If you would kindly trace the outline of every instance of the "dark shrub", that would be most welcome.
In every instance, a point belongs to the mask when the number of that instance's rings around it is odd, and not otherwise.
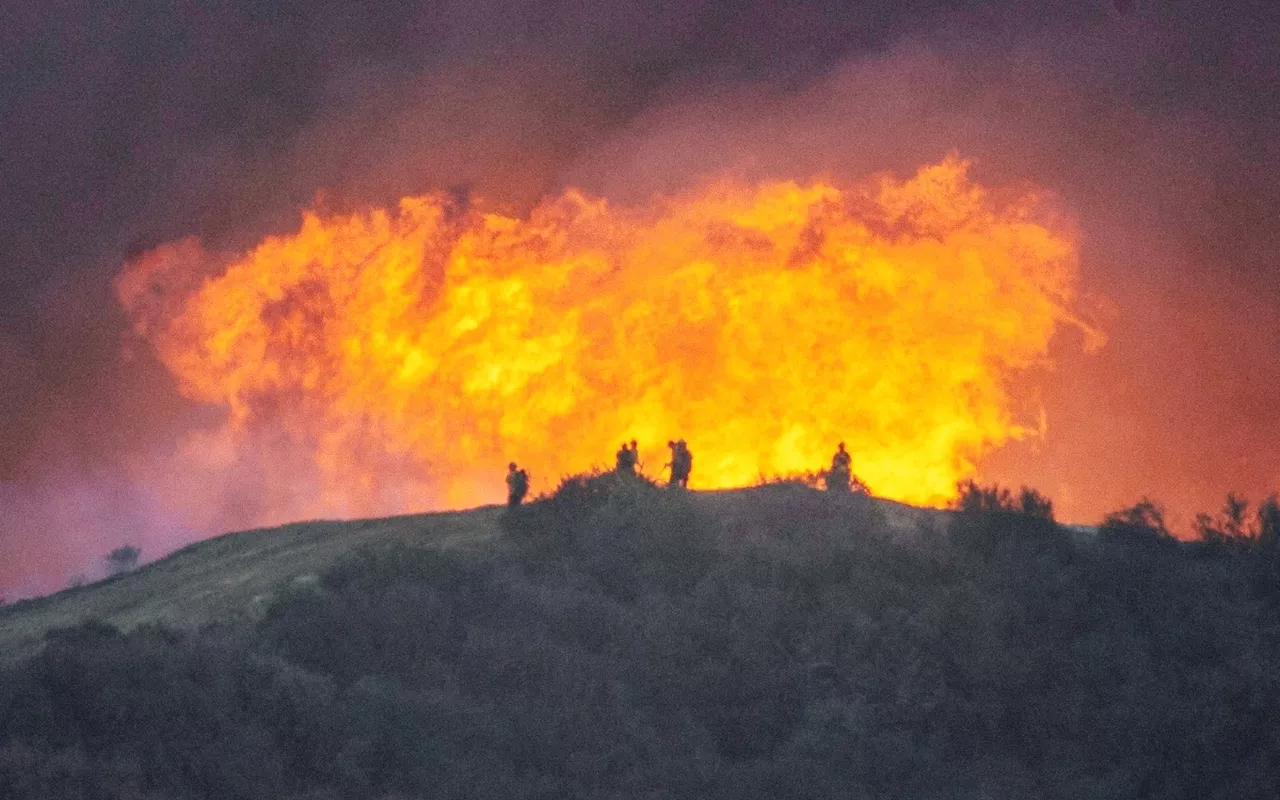
[[[1017,495],[999,485],[981,486],[970,480],[959,484],[957,497],[951,505],[955,513],[949,527],[952,540],[961,550],[989,556],[1012,547],[1029,547],[1056,551],[1060,557],[1067,557],[1072,549],[1066,532],[1053,521],[1052,502],[1034,489],[1023,487]]]
[[[645,592],[688,593],[717,558],[716,524],[714,520],[700,512],[687,494],[679,491],[628,491],[615,492],[584,521],[573,540],[584,571],[591,576],[604,595],[630,601]]]
[[[323,587],[332,591],[351,589],[366,591],[383,589],[399,584],[421,582],[440,587],[452,588],[464,583],[476,581],[477,571],[485,569],[454,551],[423,547],[412,547],[398,543],[390,545],[374,545],[363,547],[347,559],[333,567],[322,576],[320,582]]]
[[[140,549],[129,545],[124,545],[113,550],[104,558],[110,575],[115,575],[130,571],[136,568],[141,553]]]
[[[1168,528],[1165,520],[1163,508],[1145,496],[1137,504],[1107,515],[1099,529],[1099,539],[1103,544],[1144,545],[1174,544],[1175,540]]]
[[[982,486],[970,479],[957,484],[957,497],[952,503],[951,508],[962,513],[975,514],[995,512],[1020,514],[1029,517],[1053,521],[1053,508],[1052,501],[1034,489],[1023,486],[1016,496],[1008,489],[998,485]]]
[[[1193,530],[1201,541],[1208,544],[1234,546],[1247,543],[1258,538],[1259,532],[1258,527],[1249,517],[1249,504],[1247,500],[1232,493],[1228,495],[1221,511],[1216,515],[1201,513],[1197,515]]]
[[[592,514],[616,495],[633,497],[658,491],[659,487],[652,479],[639,474],[621,475],[614,471],[602,471],[597,468],[589,472],[563,478],[557,488],[548,495],[541,495],[532,502],[508,511],[503,517],[501,523],[503,530],[519,541],[545,544],[549,540],[563,545],[575,534]]]
[[[451,552],[398,546],[366,548],[320,577],[319,588],[304,584],[283,592],[269,607],[258,627],[261,636],[285,657],[309,669],[332,675],[345,684],[367,675],[384,673],[400,677],[428,674],[439,668],[440,660],[457,651],[478,614],[491,618],[506,611],[492,606],[501,596],[489,590],[491,565],[475,563]]]

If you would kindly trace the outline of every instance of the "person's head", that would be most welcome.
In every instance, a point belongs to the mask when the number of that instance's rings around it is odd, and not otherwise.
[[[838,450],[843,452],[844,450],[845,452],[845,444],[842,440],[838,445]]]
[[[668,440],[667,444],[668,448],[675,447],[675,442],[672,440]]]
[[[633,439],[633,440],[630,441],[630,448],[633,450],[637,449],[637,441]]]
[[[683,448],[687,447],[687,444],[685,440],[681,439],[680,438],[677,442],[677,446]]]
[[[517,468],[517,464],[514,462],[510,462],[509,465],[509,471],[514,472]]]

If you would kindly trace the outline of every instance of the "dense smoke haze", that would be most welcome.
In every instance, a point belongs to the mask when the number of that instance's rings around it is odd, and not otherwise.
[[[516,218],[572,186],[621,206],[679,193],[718,175],[751,181],[828,179],[843,184],[886,171],[902,177],[958,153],[981,185],[1046,192],[1076,233],[1080,259],[1078,312],[1107,342],[1089,349],[1082,327],[1063,326],[1044,365],[1018,376],[1016,414],[1043,423],[1043,433],[992,451],[979,464],[979,478],[1035,486],[1057,501],[1060,519],[1087,523],[1149,494],[1184,523],[1234,489],[1256,499],[1279,489],[1280,291],[1276,285],[1280,230],[1280,6],[1264,2],[844,3],[393,3],[372,9],[335,3],[286,5],[269,12],[234,0],[221,3],[0,5],[0,547],[0,588],[13,597],[57,589],[73,574],[101,571],[100,556],[127,541],[149,558],[206,534],[277,520],[258,476],[288,465],[281,453],[221,464],[211,443],[206,473],[178,474],[166,469],[199,432],[216,431],[223,411],[185,399],[146,341],[132,334],[112,284],[126,264],[164,244],[197,236],[205,253],[243,253],[268,236],[296,232],[304,207],[344,211],[393,206],[401,196],[434,192],[480,198]],[[600,442],[602,463],[615,442]],[[409,496],[387,510],[414,507]]]

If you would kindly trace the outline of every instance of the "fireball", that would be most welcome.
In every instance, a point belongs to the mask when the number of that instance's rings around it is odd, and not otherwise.
[[[402,198],[397,207],[344,214],[305,213],[296,234],[268,238],[244,254],[211,254],[193,239],[164,245],[127,264],[115,286],[136,334],[151,345],[185,397],[222,409],[222,426],[194,434],[179,452],[206,451],[203,477],[249,466],[302,487],[265,504],[265,517],[380,514],[419,508],[452,508],[501,499],[506,463],[517,460],[545,490],[563,475],[608,463],[619,442],[638,438],[647,472],[660,472],[669,438],[685,438],[696,457],[690,487],[706,489],[747,485],[761,476],[821,468],[841,440],[853,454],[855,474],[877,495],[918,504],[943,504],[990,450],[1038,431],[1037,424],[1014,415],[1016,378],[1032,366],[1048,364],[1051,339],[1064,324],[1091,331],[1076,315],[1078,264],[1075,232],[1040,191],[988,190],[969,178],[969,163],[952,156],[905,179],[880,174],[857,183],[709,180],[686,192],[626,208],[572,189],[517,217],[443,193]]]

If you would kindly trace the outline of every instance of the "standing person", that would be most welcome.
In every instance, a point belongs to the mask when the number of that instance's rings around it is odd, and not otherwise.
[[[630,440],[630,460],[633,470],[637,472],[643,467],[639,461],[637,440]]]
[[[687,488],[688,481],[692,467],[692,455],[685,440],[681,439],[677,441],[677,445],[680,451],[681,461],[680,484],[682,488]]]
[[[510,462],[506,479],[508,490],[508,508],[514,508],[520,505],[528,491],[529,479],[527,471],[518,468],[516,462]]]
[[[837,451],[832,458],[831,470],[826,474],[826,487],[829,492],[849,492],[851,476],[851,456],[846,450],[844,442],[839,442]]]

